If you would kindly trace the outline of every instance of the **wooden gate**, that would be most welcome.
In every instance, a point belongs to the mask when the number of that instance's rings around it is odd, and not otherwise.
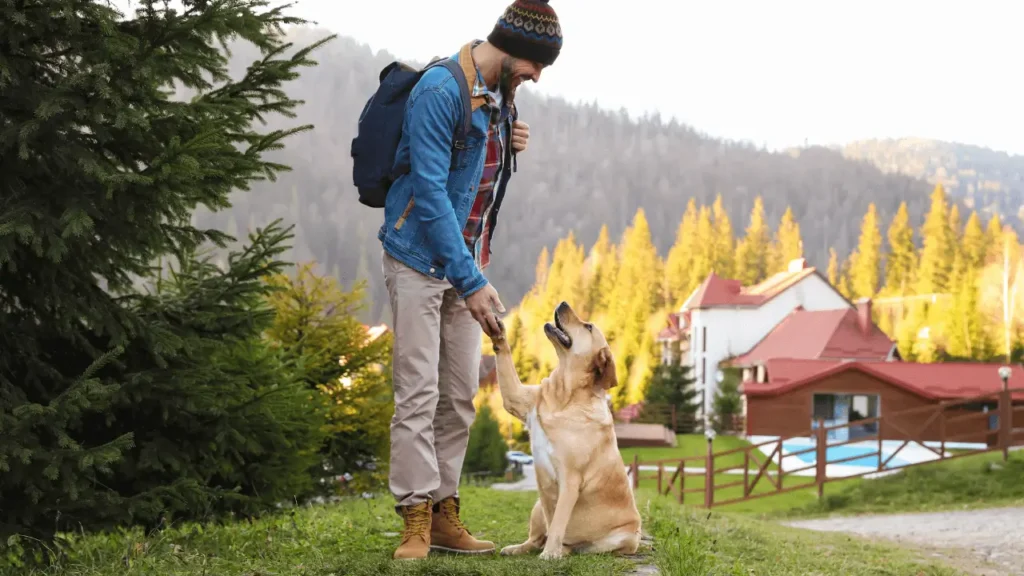
[[[1017,388],[896,412],[883,416],[828,426],[820,418],[807,433],[714,453],[710,439],[706,456],[641,462],[635,457],[628,470],[635,489],[643,479],[656,481],[659,495],[673,495],[682,505],[701,494],[704,507],[711,508],[816,487],[819,499],[823,496],[825,483],[1001,450],[1005,461],[1011,447],[1024,445],[1024,388]],[[935,459],[906,463],[896,460],[897,455],[913,443],[935,454]],[[850,427],[874,429],[874,434],[834,443],[828,443],[829,432]],[[830,475],[829,465],[836,465],[872,458],[878,464],[868,470]],[[829,460],[829,451],[843,445],[873,443],[874,450]],[[803,440],[812,439],[811,448],[787,451],[783,447],[787,440]],[[958,449],[953,453],[947,452],[947,444],[957,442],[983,444],[984,448]],[[902,442],[888,456],[883,447],[883,440]],[[813,463],[808,464],[799,456],[814,453]]]

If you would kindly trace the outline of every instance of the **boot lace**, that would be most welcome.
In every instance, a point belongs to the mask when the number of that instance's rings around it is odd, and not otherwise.
[[[457,529],[470,533],[459,517],[459,505],[452,499],[446,499],[441,502],[439,506],[440,511],[451,525]]]
[[[402,542],[408,542],[412,537],[417,536],[425,539],[425,535],[430,531],[431,520],[429,512],[429,507],[408,508],[405,512],[405,530]]]

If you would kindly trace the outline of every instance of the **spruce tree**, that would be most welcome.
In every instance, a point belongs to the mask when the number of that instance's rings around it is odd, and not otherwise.
[[[673,308],[679,307],[695,287],[691,282],[691,270],[695,256],[698,220],[698,212],[695,198],[691,197],[679,226],[675,242],[668,253],[665,266],[665,271],[667,290],[666,296]]]
[[[650,229],[643,209],[636,213],[632,224],[623,235],[621,263],[607,323],[611,330],[605,329],[616,346],[616,359],[620,383],[628,381],[629,368],[635,358],[643,352],[642,340],[648,321],[656,306],[655,297],[658,286],[659,259],[651,238]],[[626,390],[629,385],[624,385],[621,389]]]
[[[949,356],[958,359],[987,359],[992,353],[979,312],[980,298],[978,287],[978,269],[974,268],[966,254],[961,254],[956,259],[953,276],[953,300],[949,313],[947,329],[948,333],[946,351]]]
[[[524,327],[523,323],[519,315],[515,315],[512,319],[509,325],[509,345],[512,352],[513,361],[516,368],[517,373],[523,381],[527,382],[540,380],[536,378],[536,373],[539,367],[536,359],[531,357],[527,349],[527,341],[525,340]]]
[[[781,218],[773,241],[770,254],[768,276],[785,271],[791,261],[803,257],[803,245],[800,227],[794,216],[792,208],[788,207]]]
[[[99,480],[116,491],[124,505],[115,510],[93,509],[85,526],[100,527],[136,522],[150,527],[167,520],[205,519],[228,513],[252,515],[272,508],[283,501],[296,501],[312,494],[317,479],[309,472],[321,463],[318,451],[324,440],[324,402],[309,393],[303,369],[263,337],[276,317],[267,297],[275,290],[267,281],[286,267],[279,257],[287,251],[291,233],[275,224],[250,236],[248,245],[227,255],[226,271],[216,264],[212,255],[182,253],[168,273],[150,282],[149,293],[137,299],[133,307],[147,329],[126,348],[124,371],[110,374],[122,382],[110,411],[89,416],[82,426],[98,438],[123,431],[133,433],[136,447]]]
[[[606,308],[604,302],[608,298],[605,293],[610,292],[614,282],[614,266],[610,260],[614,257],[613,248],[609,236],[607,225],[603,225],[599,233],[598,239],[592,247],[587,258],[586,265],[589,276],[587,286],[587,294],[585,312],[588,317],[593,317],[597,314],[603,312]]]
[[[507,444],[501,433],[499,423],[495,418],[489,405],[485,403],[479,407],[474,421],[470,429],[469,438],[465,459],[463,465],[463,472],[470,473],[484,474],[495,476],[504,473],[507,463],[506,455],[508,448]]]
[[[712,426],[718,433],[735,431],[735,418],[741,414],[742,408],[742,396],[739,390],[740,378],[733,370],[727,370],[724,378],[716,391],[712,404],[713,413]]]
[[[759,195],[755,199],[745,237],[740,242],[736,253],[735,276],[744,285],[748,286],[753,285],[765,279],[767,275],[770,234],[765,218],[763,199]]]
[[[985,232],[987,250],[986,253],[985,264],[989,264],[993,262],[1002,262],[1003,258],[1003,245],[1004,241],[1003,234],[1003,226],[999,214],[993,214],[988,221]]]
[[[850,290],[853,298],[872,298],[878,290],[882,238],[879,230],[877,212],[875,206],[872,202],[863,218],[858,246],[855,252],[851,257],[850,274]]]
[[[945,292],[948,287],[952,263],[951,257],[953,249],[949,220],[948,202],[942,184],[935,186],[931,199],[931,206],[921,230],[922,244],[919,261],[919,271],[915,290],[917,294],[927,294]]]
[[[724,207],[722,196],[718,195],[712,207],[712,213],[713,231],[710,239],[712,244],[712,268],[715,273],[726,278],[732,278],[735,273],[735,238],[731,221]]]
[[[710,209],[706,206],[701,206],[698,213],[697,228],[693,261],[690,271],[690,284],[694,289],[704,282],[713,269],[715,256],[714,227]],[[694,290],[683,296],[684,302]]]
[[[902,202],[887,231],[888,249],[885,266],[885,276],[883,292],[888,295],[895,296],[904,296],[912,292],[917,264],[916,249],[914,243],[914,231],[910,224],[906,202]]]
[[[336,277],[317,275],[311,263],[303,263],[291,274],[276,274],[266,281],[274,290],[267,299],[275,312],[273,324],[266,331],[267,340],[282,352],[286,361],[302,368],[300,375],[307,388],[318,392],[318,398],[326,404],[326,439],[319,451],[321,458],[310,473],[316,480],[350,474],[358,476],[360,489],[380,488],[387,462],[390,420],[394,409],[391,388],[391,335],[387,334],[372,339],[357,316],[366,308],[365,283],[358,283],[349,291],[343,291]]]
[[[656,367],[653,377],[648,385],[644,398],[645,407],[674,409],[676,414],[677,432],[692,432],[696,421],[696,414],[699,407],[697,401],[699,394],[695,387],[695,380],[691,374],[692,366],[673,363]],[[659,423],[664,423],[659,418]]]
[[[613,299],[621,262],[620,255],[621,251],[619,246],[610,242],[606,244],[599,244],[595,246],[596,252],[600,260],[601,272],[601,278],[598,284],[599,292],[599,310],[606,315],[614,307]]]
[[[548,280],[551,263],[551,256],[547,246],[544,246],[539,254],[535,270],[535,280],[534,289],[538,295],[543,293]]]
[[[275,231],[258,237],[221,272],[195,253],[202,244],[225,245],[226,234],[194,228],[190,216],[199,205],[215,210],[228,206],[228,193],[287,169],[263,157],[306,126],[268,131],[256,124],[269,115],[291,116],[297,104],[280,87],[313,62],[309,53],[326,40],[296,51],[281,41],[281,26],[303,23],[256,0],[188,2],[179,10],[153,0],[143,0],[130,18],[102,2],[0,3],[0,71],[0,268],[0,366],[0,546],[15,532],[45,539],[55,530],[106,527],[124,521],[154,522],[164,514],[203,514],[212,509],[254,510],[250,503],[302,491],[284,458],[305,458],[305,423],[296,424],[293,372],[255,338],[268,318],[259,278],[280,268],[280,238]],[[238,80],[230,80],[220,42],[244,37],[264,54]],[[173,276],[144,292],[138,288],[164,256],[178,263]],[[171,100],[174,83],[197,92],[190,101]]]
[[[827,266],[827,278],[829,283],[834,287],[838,287],[840,279],[839,278],[840,270],[837,251],[831,247],[829,249],[829,260]]]
[[[978,272],[985,263],[988,248],[986,242],[985,232],[981,226],[981,222],[977,213],[973,210],[964,228],[962,239],[962,253],[964,254],[968,268]]]

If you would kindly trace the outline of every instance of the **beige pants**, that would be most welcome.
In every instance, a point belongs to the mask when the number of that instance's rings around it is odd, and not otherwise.
[[[461,471],[467,447],[470,427],[475,417],[473,399],[478,389],[482,339],[482,330],[448,281],[435,279],[411,269],[384,252],[382,266],[393,315],[393,380],[395,411],[391,424],[390,489],[399,506],[414,505],[429,499],[434,502],[457,495]]]

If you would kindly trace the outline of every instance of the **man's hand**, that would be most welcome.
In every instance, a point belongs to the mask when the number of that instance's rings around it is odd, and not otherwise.
[[[489,282],[482,288],[465,299],[466,304],[472,316],[481,326],[485,334],[492,338],[501,335],[501,328],[495,313],[505,313],[505,309],[500,300],[497,292]]]
[[[521,153],[527,150],[529,137],[529,125],[520,120],[516,120],[513,124],[512,129],[512,148],[517,153]]]

